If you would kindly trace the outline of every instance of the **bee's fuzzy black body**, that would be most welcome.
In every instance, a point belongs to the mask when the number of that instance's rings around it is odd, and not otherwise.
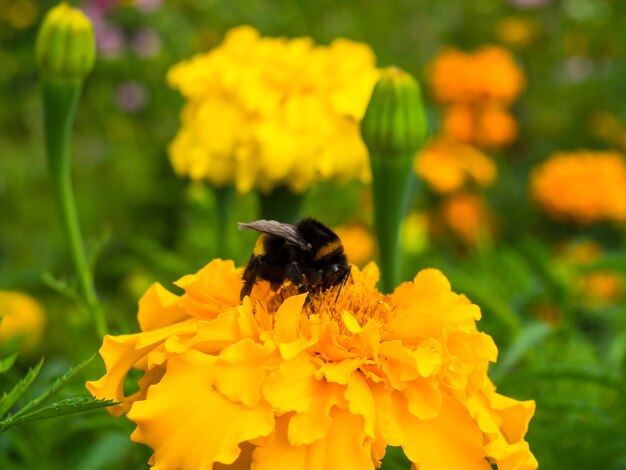
[[[340,284],[345,281],[350,271],[341,241],[334,232],[315,219],[305,218],[294,225],[264,220],[239,224],[240,229],[250,229],[262,232],[257,242],[253,253],[243,274],[244,285],[241,291],[242,299],[251,292],[253,285],[260,279],[269,281],[272,289],[276,290],[287,280],[299,288],[301,292],[323,290]]]

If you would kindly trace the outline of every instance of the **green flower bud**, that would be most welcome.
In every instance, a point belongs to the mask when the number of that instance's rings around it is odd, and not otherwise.
[[[390,67],[381,71],[381,75],[374,89],[361,125],[361,132],[365,143],[369,150],[371,158],[379,158],[388,155],[401,155],[412,159],[422,144],[426,134],[426,124],[419,85],[411,75],[396,67]]]
[[[47,14],[39,31],[36,44],[36,58],[40,68],[45,77],[56,80],[66,80],[70,81],[83,79],[93,68],[96,54],[93,27],[88,18],[79,10],[73,8],[65,3],[60,3]]]

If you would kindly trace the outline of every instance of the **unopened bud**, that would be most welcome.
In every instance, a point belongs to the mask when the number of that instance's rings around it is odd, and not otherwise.
[[[92,24],[82,11],[73,8],[65,3],[60,3],[47,14],[39,31],[36,44],[36,57],[39,67],[46,78],[57,80],[81,80],[92,70],[96,55],[94,34]]]
[[[396,67],[391,67],[381,71],[381,75],[374,89],[361,125],[361,131],[363,139],[369,150],[371,158],[380,158],[386,155],[402,155],[413,159],[423,142],[426,132],[426,124],[419,85],[411,75]]]

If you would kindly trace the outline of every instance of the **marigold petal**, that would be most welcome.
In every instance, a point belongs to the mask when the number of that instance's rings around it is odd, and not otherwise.
[[[349,405],[349,411],[353,414],[362,416],[364,419],[364,433],[369,436],[374,436],[374,427],[376,411],[375,409],[376,405],[371,391],[367,382],[361,373],[354,373],[350,378],[345,391],[344,396]]]
[[[299,326],[302,308],[308,294],[303,294],[289,297],[282,303],[275,315],[275,323],[274,328],[276,335],[276,341],[280,343],[288,343],[299,339]]]
[[[185,290],[185,294],[181,299],[181,306],[191,315],[203,319],[213,319],[225,309],[240,304],[239,296],[243,283],[240,269],[235,268],[233,261],[216,259],[211,262],[195,274],[186,275],[174,283]]]
[[[429,377],[438,371],[443,363],[441,343],[433,338],[428,338],[418,344],[414,353],[416,360],[418,372],[424,377]]]
[[[153,330],[181,321],[189,316],[177,303],[180,299],[180,297],[170,292],[158,283],[153,283],[139,301],[138,321],[142,331]]]
[[[292,359],[281,362],[278,367],[268,374],[263,383],[262,390],[263,397],[270,403],[275,411],[280,414],[291,412],[304,412],[310,409],[318,388],[318,381],[313,377],[317,368],[310,356],[306,355],[300,355]]]
[[[146,400],[135,403],[127,416],[138,425],[130,438],[148,445],[154,450],[153,462],[165,468],[191,469],[208,468],[215,462],[229,464],[234,462],[240,454],[240,443],[270,434],[274,427],[274,417],[270,406],[258,406],[251,408],[232,402],[211,387],[211,379],[216,358],[199,352],[190,350],[182,355],[169,358],[167,371],[159,383],[150,387]]]
[[[124,395],[123,387],[125,377],[131,368],[154,349],[162,344],[168,337],[178,334],[191,334],[197,330],[197,325],[193,322],[187,321],[149,332],[130,335],[110,336],[105,336],[99,352],[104,361],[107,373],[97,381],[86,382],[87,389],[96,397],[102,399],[109,399],[122,402],[118,405],[106,408],[112,415],[119,416],[130,407],[131,398]]]
[[[331,425],[332,421],[330,414],[331,408],[344,401],[343,397],[344,387],[334,384],[319,381],[315,383],[315,399],[311,403],[310,409],[305,412],[297,414],[291,417],[288,428],[288,438],[290,443],[295,446],[310,444],[313,442],[326,436]]]
[[[214,383],[218,391],[235,403],[240,402],[249,407],[257,406],[261,398],[261,385],[269,369],[276,367],[279,359],[275,353],[276,349],[272,343],[260,344],[256,343],[249,337],[223,349],[213,367]]]
[[[406,384],[406,387],[400,392],[406,397],[408,404],[408,409],[410,413],[419,418],[424,420],[434,418],[440,412],[443,396],[441,391],[438,387],[436,383],[430,380],[422,379],[417,379]]]
[[[352,359],[347,359],[334,363],[328,362],[321,365],[316,373],[316,378],[320,379],[324,378],[329,382],[345,385],[348,383],[355,372],[365,361],[363,358],[354,358]]]

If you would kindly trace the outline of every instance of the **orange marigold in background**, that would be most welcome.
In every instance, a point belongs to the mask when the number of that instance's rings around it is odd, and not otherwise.
[[[517,123],[507,109],[519,95],[525,84],[524,76],[511,55],[504,49],[493,46],[488,46],[473,53],[465,53],[452,48],[444,49],[433,61],[430,73],[434,94],[444,107],[442,129],[445,136],[464,142],[487,147],[501,147],[514,141],[517,137]]]
[[[568,220],[583,224],[589,224],[602,221],[621,222],[626,221],[626,165],[622,153],[611,151],[593,151],[584,150],[576,152],[556,152],[544,163],[535,168],[531,176],[530,186],[532,197],[550,216],[557,220]]]
[[[358,266],[362,266],[373,259],[374,251],[374,240],[371,231],[365,226],[361,224],[351,224],[333,228],[333,230],[341,239],[348,262]]]
[[[617,271],[606,269],[589,269],[593,263],[601,260],[603,253],[602,247],[596,242],[592,240],[585,240],[576,242],[569,242],[559,250],[555,259],[556,263],[561,266],[575,294],[580,297],[583,304],[591,308],[600,308],[614,305],[623,298],[625,289],[624,277]]]
[[[488,187],[493,183],[497,175],[497,169],[495,165],[486,155],[476,148],[470,145],[443,138],[434,138],[420,152],[417,157],[414,166],[415,173],[428,184],[430,188],[436,192],[444,194],[453,192],[473,184],[483,187]]]
[[[0,291],[0,345],[5,345],[15,343],[21,351],[26,352],[32,351],[40,343],[46,320],[43,306],[34,298],[24,293],[16,291]]]
[[[470,193],[460,193],[447,198],[443,203],[441,209],[442,218],[444,222],[465,245],[474,246],[490,237],[493,232],[494,222],[490,211],[484,198],[476,194]]]
[[[436,97],[442,104],[495,102],[505,106],[511,104],[519,95],[525,84],[525,79],[523,74],[510,53],[504,49],[496,46],[487,46],[472,53],[466,53],[454,48],[447,48],[441,51],[435,58],[430,69],[430,75],[433,88]]]
[[[200,469],[219,463],[236,468],[370,470],[378,466],[387,446],[401,446],[415,468],[489,470],[493,463],[502,469],[536,469],[537,463],[524,439],[535,405],[533,401],[520,402],[498,394],[487,376],[488,363],[496,360],[497,350],[492,338],[476,329],[481,310],[464,296],[453,293],[446,277],[436,269],[423,270],[388,296],[377,292],[378,269],[372,263],[361,271],[353,266],[351,277],[337,297],[337,290],[300,295],[289,283],[274,293],[265,282],[259,284],[240,302],[241,271],[228,261],[215,260],[196,274],[183,277],[176,284],[185,291],[180,297],[155,284],[141,300],[138,317],[142,333],[105,337],[100,351],[108,371],[101,379],[86,385],[95,396],[122,402],[109,410],[116,415],[123,413],[138,426],[130,437],[153,448],[151,463],[155,468]],[[132,367],[144,372],[133,395],[124,394],[124,380]]]

